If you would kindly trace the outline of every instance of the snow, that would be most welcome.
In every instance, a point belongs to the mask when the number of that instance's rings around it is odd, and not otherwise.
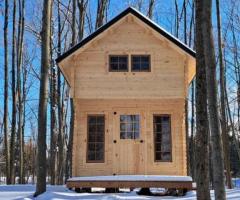
[[[178,199],[183,200],[196,200],[196,192],[192,191],[188,192],[186,196],[182,197],[161,196],[140,196],[136,194],[136,191],[128,192],[124,191],[126,192],[108,194],[99,192],[103,189],[94,190],[98,192],[92,193],[76,193],[67,189],[65,186],[47,186],[47,190],[44,194],[40,195],[36,198],[32,198],[35,190],[35,185],[0,185],[0,200],[57,200],[75,200],[79,199],[84,200],[174,200]],[[235,188],[237,189],[227,190],[227,199],[236,200],[240,200],[240,188]],[[211,191],[211,196],[214,197],[213,191]]]
[[[105,181],[103,180],[110,181],[192,181],[192,178],[188,176],[175,176],[153,175],[118,175],[114,176],[99,176],[81,177],[74,177],[67,180],[72,181]]]

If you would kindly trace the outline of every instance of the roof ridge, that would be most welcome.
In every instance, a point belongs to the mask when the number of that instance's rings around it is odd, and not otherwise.
[[[112,25],[125,16],[130,13],[141,20],[156,31],[162,35],[182,49],[189,54],[194,57],[197,55],[195,55],[195,51],[178,39],[171,34],[152,20],[147,17],[140,12],[136,9],[132,7],[128,7],[123,11],[115,17],[113,18],[105,24],[100,27],[95,31],[86,37],[81,41],[79,43],[72,47],[57,58],[56,61],[58,63],[67,57],[80,48],[110,27]]]

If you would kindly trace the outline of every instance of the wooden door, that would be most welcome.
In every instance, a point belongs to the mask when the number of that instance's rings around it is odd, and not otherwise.
[[[113,168],[114,174],[145,174],[145,160],[144,156],[146,151],[145,144],[145,132],[144,134],[145,129],[144,127],[145,119],[142,112],[132,108],[124,109],[119,108],[115,108],[113,112],[113,154],[114,158],[113,159],[114,163],[113,164]]]

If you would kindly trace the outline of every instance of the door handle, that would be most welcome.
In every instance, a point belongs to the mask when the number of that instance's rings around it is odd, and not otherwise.
[[[113,140],[113,143],[117,143],[117,140]]]
[[[140,143],[143,143],[144,141],[145,140],[140,140]]]

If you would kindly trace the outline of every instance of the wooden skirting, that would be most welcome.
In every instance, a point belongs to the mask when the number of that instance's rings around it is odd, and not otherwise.
[[[148,188],[152,187],[161,188],[167,188],[186,189],[191,190],[193,189],[192,185],[192,181],[138,181],[123,181],[119,180],[115,181],[111,180],[110,182],[109,180],[103,181],[105,180],[97,181],[92,181],[73,180],[75,181],[71,180],[66,182],[66,184],[68,188],[90,188],[94,187],[109,188]]]

